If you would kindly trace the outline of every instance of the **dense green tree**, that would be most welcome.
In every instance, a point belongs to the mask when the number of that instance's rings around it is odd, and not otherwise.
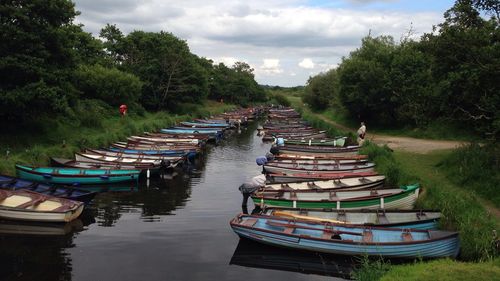
[[[309,78],[305,89],[305,93],[303,98],[304,102],[308,104],[313,108],[319,110],[323,110],[332,105],[333,105],[338,85],[337,77],[337,73],[335,69],[333,69],[328,71]]]
[[[81,65],[76,72],[75,79],[75,86],[81,93],[81,98],[90,99],[98,99],[103,101],[110,105],[116,106],[123,103],[128,104],[133,104],[138,102],[141,95],[141,91],[142,83],[139,78],[129,73],[125,73],[115,68],[107,68],[100,65]]]
[[[1,2],[0,9],[0,118],[28,119],[43,114],[68,111],[68,101],[75,92],[72,86],[68,81],[76,64],[75,49],[75,42],[69,38],[82,31],[71,23],[77,14],[73,2],[65,0],[35,0],[27,2],[23,1],[6,0]]]

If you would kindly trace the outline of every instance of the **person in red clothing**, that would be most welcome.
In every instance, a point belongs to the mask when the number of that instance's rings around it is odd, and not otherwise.
[[[126,114],[127,110],[127,105],[123,104],[119,107],[120,114],[123,118]]]

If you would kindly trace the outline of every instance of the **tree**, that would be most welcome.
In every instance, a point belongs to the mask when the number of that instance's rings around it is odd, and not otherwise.
[[[68,101],[75,92],[69,81],[71,77],[72,70],[76,64],[74,40],[68,40],[68,36],[77,32],[82,32],[72,22],[77,13],[72,2],[65,0],[35,0],[27,2],[21,1],[8,0],[1,3],[0,10],[0,22],[1,26],[0,39],[0,117],[12,119],[26,119],[37,117],[41,114],[49,114],[68,110]]]

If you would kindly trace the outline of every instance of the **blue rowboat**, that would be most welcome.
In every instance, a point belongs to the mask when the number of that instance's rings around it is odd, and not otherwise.
[[[164,154],[162,155],[175,156],[186,157],[187,159],[191,160],[197,156],[199,151],[195,150],[159,150],[161,151],[169,154]],[[128,149],[118,146],[120,145],[114,144],[114,147],[111,147],[107,150],[118,152],[127,153],[131,153],[140,154],[141,152],[148,151],[152,151],[150,150],[132,149]]]
[[[229,128],[230,126],[229,124],[225,123],[206,123],[188,122],[181,122],[180,124],[185,127],[196,128]]]
[[[171,129],[188,130],[194,130],[202,132],[212,132],[219,133],[223,131],[223,129],[217,128],[191,128],[179,126],[174,126],[176,127],[171,127],[166,129]]]
[[[124,170],[102,169],[88,169],[66,168],[44,167],[32,167],[21,165],[16,165],[16,170],[18,177],[28,180],[38,182],[60,184],[102,184],[123,182],[130,181],[138,181],[140,170]]]
[[[458,233],[447,231],[368,227],[341,226],[321,223],[307,222],[301,222],[275,217],[265,217],[240,214],[230,222],[232,229],[240,237],[275,246],[318,252],[346,255],[360,255],[379,256],[391,258],[433,258],[450,257],[454,258],[458,255],[460,247]]]
[[[110,147],[104,150],[115,152],[127,154],[149,155],[173,156],[177,156],[182,157],[187,155],[187,152],[183,151],[171,150],[144,150],[130,149],[126,149],[115,147]]]
[[[83,202],[87,204],[94,198],[97,193],[84,189],[68,186],[53,186],[47,185],[3,175],[0,175],[0,188],[10,190],[28,190],[47,195],[62,198]]]
[[[182,129],[172,128],[168,128],[166,129],[161,129],[160,131],[161,133],[170,134],[204,134],[209,136],[209,139],[218,141],[222,138],[223,134],[223,132],[218,130],[204,130],[188,128]]]

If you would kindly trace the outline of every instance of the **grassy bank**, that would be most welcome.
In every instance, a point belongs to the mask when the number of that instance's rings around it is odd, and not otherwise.
[[[31,130],[12,130],[7,134],[0,135],[0,145],[2,149],[0,159],[0,174],[15,175],[14,164],[19,163],[42,166],[47,165],[51,156],[59,157],[72,158],[74,153],[85,148],[96,148],[106,146],[113,142],[124,140],[129,136],[147,131],[153,131],[173,125],[178,122],[219,113],[233,109],[234,105],[221,104],[210,100],[201,105],[184,105],[186,114],[171,114],[164,112],[149,113],[141,112],[132,113],[123,118],[114,112],[105,112],[101,109],[93,111],[94,116],[85,116],[79,119],[72,119],[42,120],[43,124]]]
[[[419,154],[400,151],[393,151],[387,147],[380,147],[374,144],[367,143],[362,152],[369,155],[370,159],[377,164],[377,172],[386,175],[388,183],[400,185],[418,182],[423,186],[423,192],[417,202],[416,208],[439,209],[443,212],[443,217],[440,223],[441,229],[456,231],[460,232],[461,248],[460,258],[463,262],[448,260],[439,260],[427,262],[417,261],[413,263],[404,265],[392,265],[377,261],[367,262],[353,276],[359,280],[428,280],[494,280],[498,275],[499,265],[498,250],[495,246],[495,232],[499,233],[500,222],[498,218],[491,215],[484,205],[485,198],[496,203],[497,194],[495,190],[498,185],[498,156],[491,156],[492,152],[478,151],[474,149],[438,151],[428,154]],[[322,120],[329,119],[348,126],[353,125],[353,121],[346,121],[344,117],[335,116],[331,111],[327,111],[319,113],[313,112],[304,106],[299,97],[288,97],[292,105],[303,113],[305,120],[320,120],[318,128],[329,128],[329,124]],[[394,134],[409,136],[413,136],[413,132],[394,130]],[[438,139],[444,135],[433,135]],[[458,137],[449,139],[462,139],[463,135]]]

